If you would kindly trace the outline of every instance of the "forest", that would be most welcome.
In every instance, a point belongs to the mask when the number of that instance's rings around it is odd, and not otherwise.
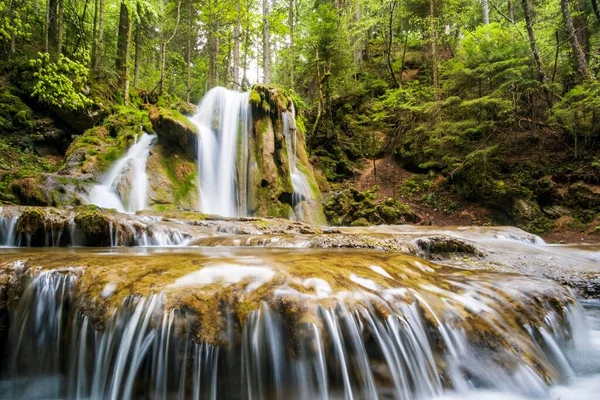
[[[410,222],[426,224],[514,224],[536,233],[553,235],[560,241],[565,235],[594,236],[600,232],[600,82],[600,12],[597,0],[381,0],[2,0],[0,7],[0,36],[2,59],[0,66],[0,200],[14,204],[59,205],[25,190],[21,179],[59,170],[72,141],[94,126],[117,126],[124,120],[150,125],[140,113],[152,105],[189,113],[206,92],[217,85],[246,92],[254,87],[279,88],[293,99],[315,177],[323,196],[324,211],[329,223],[347,225]]]

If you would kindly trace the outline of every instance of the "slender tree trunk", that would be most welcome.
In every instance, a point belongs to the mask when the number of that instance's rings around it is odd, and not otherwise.
[[[294,68],[295,60],[296,56],[294,46],[294,0],[289,0],[288,7],[288,25],[290,29],[290,88],[294,89]]]
[[[570,43],[575,61],[577,72],[583,81],[590,79],[591,75],[587,63],[585,55],[578,40],[576,31],[573,22],[569,8],[568,0],[561,0],[561,9]]]
[[[489,25],[490,21],[490,15],[489,4],[489,0],[481,0],[482,7],[483,21],[484,25]]]
[[[93,68],[95,62],[97,43],[97,32],[98,12],[99,0],[94,0],[94,13],[93,18],[92,39],[91,62],[91,66],[89,67]]]
[[[166,51],[168,44],[172,41],[175,36],[177,32],[180,20],[181,0],[179,0],[177,4],[177,11],[175,25],[171,36],[167,40],[163,41],[161,48],[161,70],[159,86],[159,92],[162,96],[163,93],[166,68]]]
[[[434,97],[435,101],[437,102],[441,101],[441,96],[439,84],[438,56],[437,51],[437,37],[435,23],[435,0],[429,0],[430,24],[430,38],[431,42],[432,62],[433,75]]]
[[[511,21],[515,21],[514,13],[514,9],[513,4],[511,0],[508,0],[508,15]]]
[[[600,23],[600,10],[598,4],[598,0],[591,0],[592,8],[598,22]]]
[[[52,0],[47,0],[46,3],[45,27],[44,34],[44,52],[47,53],[49,52],[49,44],[51,17],[51,4]]]
[[[573,18],[573,22],[577,35],[578,40],[586,57],[586,61],[589,65],[589,56],[591,52],[590,34],[588,29],[587,18],[587,10],[585,10],[585,7],[587,0],[577,0],[571,4],[575,4],[576,10],[576,14]]]
[[[186,101],[190,103],[191,87],[191,59],[193,42],[194,22],[192,0],[188,0],[188,29],[186,63],[186,70],[187,74],[186,83]]]
[[[263,4],[263,70],[263,83],[267,85],[271,84],[271,71],[270,48],[270,22],[269,13],[270,15],[269,6],[269,0],[262,0]]]
[[[125,1],[122,0],[120,6],[119,24],[118,31],[117,47],[116,68],[119,74],[120,85],[122,86],[125,106],[129,104],[129,61],[131,42],[131,22],[128,8]]]
[[[48,25],[49,47],[50,53],[56,56],[58,41],[58,6],[59,0],[48,0],[48,12],[49,20]]]
[[[250,48],[250,35],[249,31],[250,21],[249,17],[250,13],[249,11],[250,3],[247,1],[245,11],[246,18],[244,30],[244,42],[245,40],[244,48],[243,69],[243,73],[242,84],[241,86],[242,90],[246,90],[247,88],[246,86],[248,82],[247,72],[248,64],[248,55]]]
[[[539,82],[541,83],[544,94],[549,107],[551,108],[553,104],[552,95],[547,86],[548,79],[545,73],[543,64],[538,47],[533,27],[530,5],[528,0],[521,0],[530,44],[531,49],[535,63]]]
[[[218,35],[215,35],[214,42],[214,58],[215,62],[214,67],[215,85],[220,85],[220,73],[219,66],[220,44],[220,39]],[[218,29],[217,27],[217,31],[218,33]]]
[[[319,96],[317,106],[317,113],[313,127],[312,132],[312,137],[313,139],[316,135],[319,125],[324,109],[324,98],[323,83],[326,78],[321,75],[321,71],[319,54],[319,50],[317,46],[315,48],[315,60],[316,74],[318,86],[318,90]]]
[[[102,62],[103,48],[104,28],[105,12],[105,0],[99,0],[98,19],[98,31],[96,51],[95,55],[94,60],[93,70],[98,71],[100,67]]]
[[[215,63],[214,48],[214,34],[209,31],[207,36],[207,41],[209,52],[209,56],[208,87],[209,89],[215,87],[215,75],[214,71],[216,62]]]
[[[234,34],[233,41],[234,39],[233,62],[233,70],[232,75],[233,85],[234,89],[239,89],[240,85],[239,66],[240,51],[241,29],[241,22],[240,1],[238,0],[236,3],[236,22],[234,30]]]
[[[141,21],[138,21],[136,28],[135,39],[134,74],[134,80],[133,85],[134,89],[137,89],[139,85],[140,63],[141,55]]]
[[[405,36],[404,40],[402,57],[401,62],[399,79],[398,84],[400,88],[402,86],[402,82],[403,72],[405,67],[405,63],[407,48],[408,36],[408,32],[405,32]]]
[[[58,3],[57,29],[57,57],[62,53],[63,47],[64,15],[64,0],[59,0]]]
[[[397,3],[396,1],[392,1],[390,4],[388,28],[387,54],[387,64],[388,70],[391,76],[393,84],[393,87],[399,87],[399,85],[393,69],[392,56],[391,57],[393,42],[393,23],[394,13]]]

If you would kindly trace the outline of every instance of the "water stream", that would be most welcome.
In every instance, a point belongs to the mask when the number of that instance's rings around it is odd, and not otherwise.
[[[101,183],[94,185],[89,194],[89,202],[103,208],[110,208],[115,209],[120,212],[126,212],[133,213],[147,208],[147,183],[146,165],[150,150],[157,136],[144,133],[128,150],[126,154],[115,163],[108,172]],[[126,192],[120,193],[118,186],[124,180],[126,180]]]
[[[27,279],[16,308],[6,316],[8,328],[1,329],[0,398],[21,399],[417,399],[557,399],[566,400],[593,399],[600,388],[600,301],[583,301],[586,311],[571,300],[568,292],[544,280],[517,276],[456,273],[445,269],[433,270],[422,261],[400,258],[375,252],[299,251],[208,249],[168,251],[122,250],[92,252],[82,249],[64,254],[43,250],[23,255],[35,264],[44,263],[50,268]],[[141,282],[166,267],[171,277],[155,286],[156,293],[145,296],[128,296],[116,304],[102,330],[97,330],[98,316],[92,302],[81,308],[78,298],[94,282],[106,282],[96,299],[110,298],[124,281]],[[216,287],[228,292],[243,288],[238,303],[260,291],[265,298],[241,320],[236,303],[222,303],[214,316],[207,296],[199,315],[188,306],[172,309],[170,299],[192,289],[196,296],[205,296]],[[146,265],[140,277],[127,277],[133,265]],[[317,261],[341,270],[311,269],[310,264]],[[219,333],[212,339],[201,340],[214,329]],[[87,259],[91,270],[75,267]],[[23,261],[13,261],[13,268],[23,269]],[[90,270],[97,271],[100,275],[88,280]],[[109,272],[96,269],[107,265]],[[356,261],[356,269],[347,268]]]

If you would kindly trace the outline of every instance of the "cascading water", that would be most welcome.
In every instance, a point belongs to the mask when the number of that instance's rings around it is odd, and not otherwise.
[[[200,194],[200,210],[205,213],[231,217],[248,215],[247,198],[248,141],[251,119],[251,113],[249,101],[249,93],[241,93],[229,90],[222,87],[218,87],[209,91],[202,100],[197,113],[191,120],[197,127],[199,132],[198,153],[198,170]]]
[[[233,284],[245,286],[239,305],[246,305],[244,298],[270,282],[278,282],[272,299],[261,302],[240,322],[236,304],[220,304],[213,315],[201,315],[187,307],[169,310],[168,293],[125,297],[100,332],[95,330],[93,307],[77,308],[74,295],[87,287],[86,273],[71,269],[44,271],[32,280],[9,319],[9,333],[0,381],[0,398],[155,399],[402,399],[519,399],[559,398],[566,400],[593,398],[600,385],[600,342],[586,342],[582,311],[567,292],[541,281],[520,276],[473,276],[440,270],[422,282],[430,267],[417,261],[403,269],[393,269],[391,264],[361,266],[346,279],[342,270],[336,272],[337,289],[324,279],[284,275],[265,258],[218,253],[206,256],[208,265],[197,255],[190,274],[174,281],[176,293],[185,292],[190,284],[196,294],[202,285],[219,286],[236,294]],[[197,339],[206,331],[217,329],[216,344]],[[119,285],[107,284],[97,298],[109,298]],[[304,313],[315,301],[320,304],[308,319]],[[597,303],[590,303],[592,319],[600,316]],[[395,281],[394,288],[381,285]],[[398,270],[407,275],[401,282]],[[293,261],[287,253],[280,259]],[[294,263],[289,273],[302,264]],[[167,263],[177,263],[166,256]]]
[[[284,138],[285,137],[288,160],[293,187],[294,192],[292,196],[292,204],[296,219],[303,221],[311,221],[310,212],[307,211],[307,206],[306,202],[310,200],[314,200],[308,179],[303,171],[298,167],[297,144],[297,132],[295,118],[295,109],[292,102],[292,110],[282,113]]]
[[[144,133],[129,149],[124,157],[117,161],[100,184],[95,185],[92,189],[89,195],[89,202],[103,208],[111,208],[121,212],[126,212],[133,213],[147,208],[147,184],[146,165],[150,150],[157,136]],[[118,192],[117,187],[119,183],[130,172],[129,181],[129,191],[126,199]]]

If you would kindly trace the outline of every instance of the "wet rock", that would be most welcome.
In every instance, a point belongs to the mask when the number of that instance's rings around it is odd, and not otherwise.
[[[543,209],[544,213],[553,218],[558,219],[564,217],[568,217],[572,215],[572,211],[567,208],[562,206],[551,206]]]
[[[197,158],[197,145],[198,135],[197,128],[186,118],[182,114],[175,110],[153,107],[148,114],[154,130],[158,136],[158,143],[164,146],[165,149],[175,152],[184,152],[189,156],[193,158]]]

